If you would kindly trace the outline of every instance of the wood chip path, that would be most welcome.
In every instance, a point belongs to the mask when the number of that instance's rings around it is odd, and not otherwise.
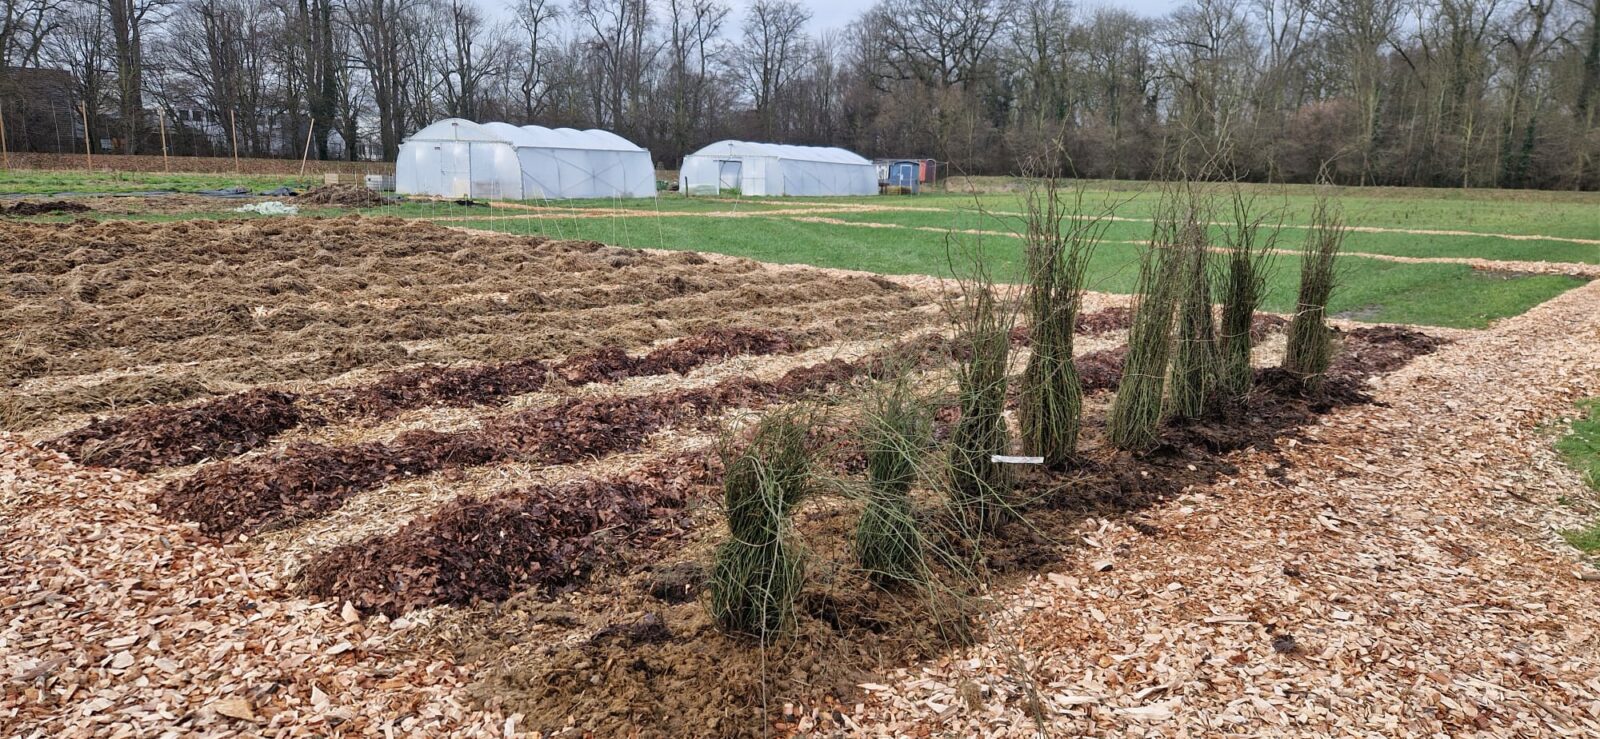
[[[1552,430],[1580,398],[1600,394],[1600,288],[1591,284],[1416,361],[1383,383],[1380,406],[1347,408],[1310,430],[1313,441],[1287,450],[1282,466],[1266,454],[1240,454],[1241,474],[1223,485],[1196,491],[1141,517],[1155,534],[1141,534],[1122,521],[1091,525],[1063,569],[994,596],[1004,607],[985,645],[866,686],[873,698],[852,718],[873,733],[913,736],[1032,735],[1042,725],[1054,735],[1201,736],[1463,736],[1600,736],[1600,581],[1555,532],[1593,521],[1557,501],[1595,498],[1551,450]]]

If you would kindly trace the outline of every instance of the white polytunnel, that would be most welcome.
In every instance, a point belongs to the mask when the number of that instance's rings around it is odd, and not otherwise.
[[[878,194],[878,181],[875,167],[869,160],[842,148],[787,145],[726,140],[709,145],[685,157],[680,173],[680,189],[689,195],[715,194],[733,191],[746,196],[785,196],[872,195]]]
[[[396,165],[396,189],[398,193],[472,198],[526,200],[588,198],[651,197],[656,194],[654,166],[648,151],[609,131],[512,125],[498,122],[479,123],[453,118],[435,122],[407,138],[400,147]]]

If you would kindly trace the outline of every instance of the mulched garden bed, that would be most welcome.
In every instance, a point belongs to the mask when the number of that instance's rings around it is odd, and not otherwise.
[[[79,213],[88,212],[93,209],[85,204],[71,201],[58,200],[54,201],[21,201],[8,206],[0,206],[0,215],[22,217],[70,213]]]
[[[611,548],[622,542],[639,547],[647,537],[644,528],[660,529],[673,526],[667,519],[688,502],[692,494],[715,479],[719,465],[714,454],[692,453],[658,460],[630,474],[533,487],[492,499],[460,497],[434,514],[411,522],[396,532],[335,548],[313,559],[303,571],[304,588],[320,597],[350,602],[364,611],[379,611],[393,618],[414,608],[501,600],[528,588],[553,589],[576,581]]]
[[[263,389],[254,389],[187,407],[151,407],[118,417],[101,419],[42,444],[86,464],[146,471],[165,466],[189,464],[206,458],[236,455],[254,448],[282,432],[309,420],[295,394]]]
[[[551,368],[543,361],[532,358],[459,367],[426,366],[389,374],[373,382],[352,388],[334,388],[306,398],[275,391],[257,389],[185,407],[153,407],[122,416],[98,420],[43,444],[83,463],[147,471],[157,468],[232,456],[260,447],[281,432],[332,417],[391,417],[403,411],[432,406],[464,407],[499,404],[516,395],[537,391],[549,382]],[[613,348],[581,354],[556,365],[556,371],[571,385],[616,381],[633,376],[688,372],[709,362],[740,355],[765,355],[790,351],[796,345],[786,334],[766,329],[718,328],[673,341],[638,358]]]
[[[728,407],[754,407],[824,387],[856,376],[867,363],[832,360],[795,369],[772,382],[737,377],[703,389],[673,391],[646,396],[574,399],[497,418],[476,429],[446,433],[427,430],[410,431],[389,442],[372,442],[348,446],[297,444],[263,458],[242,463],[219,462],[164,487],[156,500],[162,513],[170,518],[198,521],[205,533],[227,537],[262,527],[283,525],[334,509],[350,496],[392,479],[511,459],[562,464],[638,448],[651,434],[681,420],[699,419]]]

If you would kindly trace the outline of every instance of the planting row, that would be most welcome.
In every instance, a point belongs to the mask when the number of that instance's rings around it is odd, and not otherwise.
[[[570,385],[617,381],[628,377],[688,372],[708,362],[743,354],[764,355],[791,351],[793,344],[788,336],[768,329],[714,329],[678,340],[636,358],[614,347],[571,357],[551,367],[544,361],[530,358],[501,363],[456,367],[429,366],[393,373],[367,385],[332,389],[305,398],[278,391],[256,389],[187,407],[155,407],[119,417],[98,420],[45,443],[83,463],[143,470],[231,456],[259,447],[278,434],[307,422],[322,422],[329,417],[389,417],[401,411],[432,406],[488,405],[545,387],[553,372]]]
[[[559,587],[583,575],[616,541],[639,547],[646,538],[641,532],[685,505],[716,479],[720,465],[714,454],[692,453],[656,460],[631,474],[533,487],[492,499],[461,496],[432,515],[410,522],[396,532],[334,548],[314,558],[303,571],[304,588],[320,597],[350,601],[364,611],[379,611],[393,617],[415,608],[502,600],[523,589]]]
[[[1132,327],[1133,312],[1130,307],[1114,306],[1088,313],[1078,314],[1074,324],[1075,333],[1090,336],[1127,331]],[[1250,334],[1253,340],[1259,341],[1268,334],[1283,329],[1290,322],[1281,316],[1268,313],[1256,313],[1251,321]],[[1025,324],[1011,329],[1012,344],[1029,344],[1032,339],[1031,328]]]
[[[729,407],[755,407],[854,377],[863,364],[833,360],[796,369],[771,382],[737,377],[703,389],[675,391],[650,396],[573,399],[492,419],[476,429],[446,433],[428,430],[408,431],[391,441],[338,446],[305,443],[292,445],[267,457],[240,463],[221,462],[202,468],[190,477],[168,484],[158,496],[159,508],[171,518],[198,521],[205,532],[225,536],[318,515],[341,505],[349,496],[397,478],[515,459],[551,465],[564,464],[639,448],[651,434],[681,421],[699,419]]]
[[[235,301],[213,312],[194,306],[172,306],[170,316],[133,315],[119,318],[80,303],[32,304],[5,312],[4,319],[27,330],[17,333],[19,356],[7,361],[18,379],[64,373],[82,373],[140,364],[214,360],[223,357],[261,357],[387,342],[435,341],[466,333],[506,335],[531,331],[573,331],[640,318],[669,319],[771,306],[792,305],[897,292],[865,279],[842,280],[814,274],[788,275],[766,273],[718,278],[647,277],[556,306],[540,293],[513,296],[515,300],[456,303],[411,299],[394,304],[355,304],[330,307],[290,306],[268,311]]]
[[[338,345],[308,354],[284,353],[261,336],[213,337],[191,350],[219,344],[218,355],[228,355],[255,345],[260,351],[246,356],[140,367],[140,371],[80,385],[69,382],[59,386],[47,379],[31,381],[28,388],[0,398],[0,428],[26,429],[65,415],[100,412],[154,403],[171,403],[213,395],[217,386],[317,380],[359,368],[379,369],[423,362],[444,363],[506,361],[529,355],[574,354],[609,345],[640,347],[666,338],[714,328],[732,320],[749,325],[778,327],[823,341],[855,339],[897,334],[926,325],[930,317],[921,307],[926,299],[912,292],[894,292],[791,305],[777,303],[740,310],[735,318],[706,300],[684,305],[667,317],[633,309],[618,317],[618,311],[549,314],[535,330],[494,334],[465,333],[423,343],[410,349],[397,342]],[[113,352],[101,354],[103,360],[121,365],[127,360]],[[56,355],[40,354],[44,367],[59,360]],[[63,361],[76,362],[85,358],[76,354]],[[0,357],[0,365],[20,357]]]
[[[721,474],[719,458],[703,452],[658,459],[635,472],[532,487],[490,500],[464,497],[393,532],[335,548],[314,558],[303,572],[305,588],[319,597],[351,601],[360,608],[395,616],[415,608],[502,600],[521,590],[559,587],[571,583],[617,546],[641,546],[663,533],[677,533],[675,514],[694,498],[704,497]],[[1347,334],[1322,395],[1304,398],[1297,384],[1269,382],[1273,369],[1258,370],[1263,381],[1244,413],[1224,424],[1170,417],[1157,449],[1140,457],[1083,458],[1071,473],[1074,485],[1052,485],[1053,496],[1032,502],[1045,508],[1110,512],[1146,505],[1185,486],[1210,482],[1231,469],[1219,455],[1250,446],[1270,448],[1276,439],[1336,407],[1370,400],[1359,388],[1369,378],[1395,370],[1415,356],[1433,352],[1443,341],[1412,330],[1382,327],[1358,329]],[[833,467],[851,475],[863,471],[863,451],[848,443],[830,452]],[[953,419],[942,413],[934,437],[947,438]],[[999,555],[1010,552],[1011,543],[1001,540],[990,544]]]
[[[1343,334],[1343,348],[1330,367],[1329,374],[1339,388],[1358,388],[1367,377],[1392,371],[1413,357],[1432,352],[1443,340],[1407,328],[1378,326],[1356,328]],[[1123,363],[1128,353],[1126,345],[1113,348],[1089,352],[1075,358],[1077,373],[1084,391],[1115,390],[1120,384]],[[1261,340],[1267,332],[1287,325],[1287,320],[1270,314],[1258,314],[1258,320],[1251,331],[1252,340]],[[1268,369],[1257,372],[1259,381],[1272,382],[1280,373]]]

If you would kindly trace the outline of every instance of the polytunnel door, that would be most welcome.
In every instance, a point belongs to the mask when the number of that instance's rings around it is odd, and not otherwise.
[[[440,144],[439,159],[441,170],[441,195],[457,198],[467,198],[471,196],[471,178],[472,174],[471,147],[470,142],[445,142]]]
[[[739,190],[741,185],[742,167],[742,160],[719,160],[719,192],[726,190]]]

